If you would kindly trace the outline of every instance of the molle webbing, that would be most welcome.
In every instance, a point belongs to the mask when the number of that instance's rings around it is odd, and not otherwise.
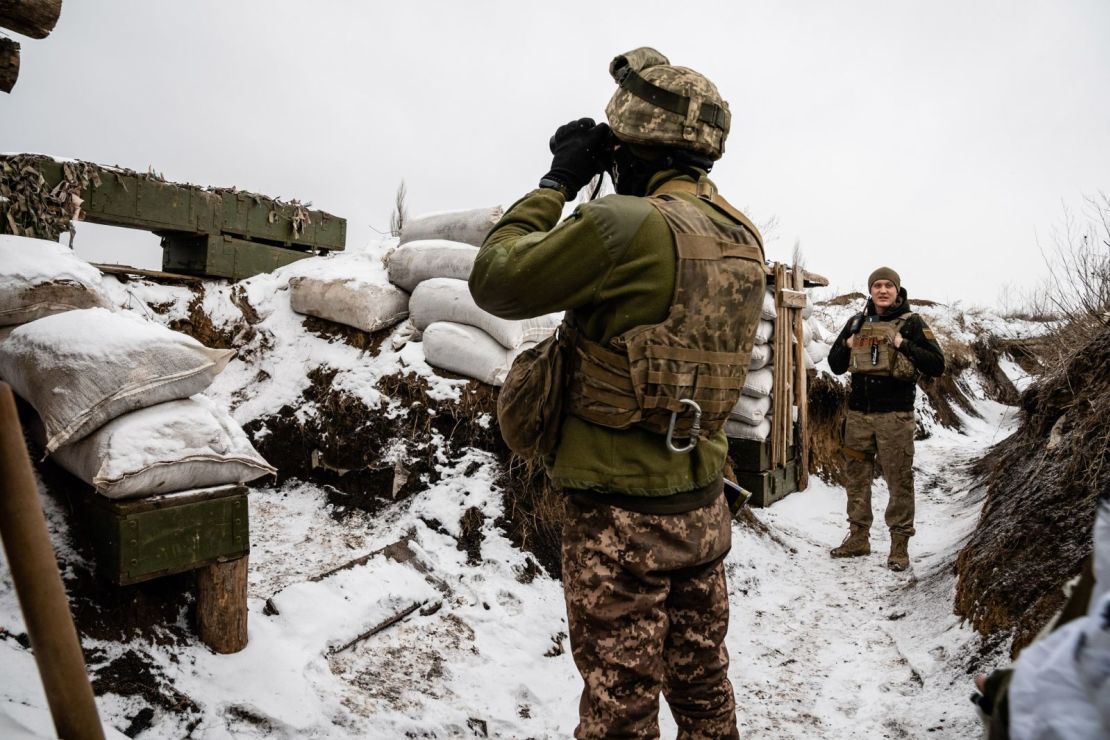
[[[688,435],[693,418],[681,401],[690,398],[702,409],[702,429],[709,434],[719,429],[735,404],[746,376],[764,289],[763,254],[755,231],[749,227],[713,221],[693,204],[666,194],[648,199],[664,217],[674,237],[677,260],[674,296],[667,319],[658,324],[637,327],[614,339],[608,347],[579,336],[576,343],[569,397],[571,414],[602,426],[623,429],[635,424],[657,433],[665,434],[673,411],[681,412],[675,429]]]

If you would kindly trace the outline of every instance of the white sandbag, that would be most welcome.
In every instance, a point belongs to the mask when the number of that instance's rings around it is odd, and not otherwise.
[[[774,336],[774,322],[766,320],[760,320],[755,334],[754,343],[758,345],[761,344],[768,344]]]
[[[374,332],[397,324],[408,316],[408,294],[393,285],[385,285],[354,278],[331,280],[312,277],[295,277],[289,280],[291,307],[295,312],[354,327],[367,332]]]
[[[89,308],[46,317],[19,327],[0,345],[0,375],[39,412],[46,430],[48,454],[67,442],[76,441],[124,413],[172,400],[186,398],[204,390],[235,354],[233,350],[208,349],[192,338],[130,313],[114,313],[102,308]]]
[[[478,251],[477,247],[458,242],[442,240],[426,240],[411,242],[400,246],[387,257],[387,269],[390,282],[411,293],[423,281],[436,278],[451,278],[468,280]]]
[[[499,206],[493,207],[428,215],[407,221],[403,226],[400,236],[400,244],[421,240],[440,239],[480,246],[488,233],[504,214]]]
[[[111,307],[110,301],[101,288],[101,274],[99,270],[80,258],[70,249],[57,242],[9,235],[0,235],[0,326],[10,326],[29,322],[45,316],[81,308]]]
[[[742,394],[751,397],[758,398],[770,396],[772,391],[774,375],[772,367],[766,367],[761,369],[749,372],[742,390]]]
[[[61,466],[96,488],[98,493],[113,499],[151,495],[220,485],[243,483],[276,472],[257,452],[240,426],[222,409],[202,394],[191,398],[158,404],[120,416],[81,440],[59,447],[52,456]]]
[[[756,426],[762,422],[771,408],[771,398],[767,396],[755,398],[742,394],[728,417],[743,422],[749,425]]]
[[[802,308],[801,313],[803,319],[808,320],[811,318],[813,311],[813,304],[812,299],[809,293],[807,291],[805,306]]]
[[[517,353],[506,349],[482,330],[473,326],[442,321],[429,324],[423,331],[423,343],[425,358],[430,365],[496,386],[502,385],[512,362]]]
[[[831,349],[831,346],[822,341],[814,341],[805,347],[807,358],[815,365],[826,359]]]
[[[508,320],[497,317],[478,307],[471,295],[466,281],[452,278],[436,278],[421,282],[411,296],[409,305],[412,322],[418,330],[424,330],[431,324],[437,322],[448,322],[472,326],[480,329],[500,343],[505,349],[515,349],[525,342],[539,342],[553,333],[560,320],[559,316],[551,315],[523,320]]]
[[[770,364],[773,356],[773,349],[771,345],[767,344],[757,344],[753,346],[751,358],[749,365],[749,370],[758,370],[765,367]]]
[[[761,319],[768,321],[774,321],[777,317],[773,288],[769,288],[764,294],[761,312]]]
[[[810,317],[806,319],[806,324],[809,328],[812,339],[816,342],[823,342],[826,338],[826,334],[819,321],[816,318]]]
[[[724,429],[727,437],[741,439],[753,440],[762,442],[769,437],[771,429],[771,421],[765,417],[758,425],[750,425],[743,422],[732,419],[725,420]]]

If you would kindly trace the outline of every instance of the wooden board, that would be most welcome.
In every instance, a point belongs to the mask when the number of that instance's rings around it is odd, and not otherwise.
[[[163,254],[163,268],[164,272],[224,277],[234,281],[269,272],[298,260],[314,256],[314,253],[256,243],[224,235],[193,236],[189,235],[169,235],[162,238]]]

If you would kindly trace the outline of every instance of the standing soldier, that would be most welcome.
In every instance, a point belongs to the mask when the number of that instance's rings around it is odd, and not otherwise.
[[[579,738],[658,737],[658,694],[663,690],[683,737],[737,738],[733,690],[727,676],[728,597],[723,562],[731,543],[730,513],[721,489],[727,446],[723,425],[745,379],[765,285],[761,237],[749,220],[720,197],[706,174],[723,152],[730,121],[729,108],[709,79],[690,69],[674,66],[655,49],[641,48],[615,58],[609,69],[619,87],[606,108],[609,126],[583,118],[560,127],[550,141],[553,163],[537,188],[515,203],[487,236],[469,280],[478,305],[499,316],[518,319],[567,310],[558,338],[518,358],[498,400],[503,436],[517,452],[542,452],[550,479],[566,495],[562,566],[572,653],[585,685],[580,703]],[[587,202],[560,223],[563,204],[605,169],[610,171],[618,194]],[[513,441],[532,431],[551,442],[534,448]]]
[[[874,474],[874,461],[877,455],[890,495],[884,518],[892,536],[887,566],[893,571],[903,571],[909,566],[908,541],[914,534],[914,498],[913,467],[915,421],[914,405],[918,375],[939,376],[944,370],[944,357],[934,335],[922,317],[910,310],[907,294],[896,271],[883,266],[872,273],[868,281],[870,296],[864,312],[850,319],[834,343],[828,358],[831,370],[838,375],[850,370],[852,374],[843,448],[847,465],[847,512],[850,530],[843,543],[830,552],[833,558],[862,556],[870,553],[869,532],[873,517],[871,505],[871,484]]]

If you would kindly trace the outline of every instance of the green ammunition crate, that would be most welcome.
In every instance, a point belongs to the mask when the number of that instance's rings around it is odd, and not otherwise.
[[[223,235],[198,236],[175,234],[164,236],[162,240],[163,254],[162,268],[165,272],[224,277],[234,281],[262,273],[266,273],[301,259],[314,256],[314,253],[250,242]]]
[[[247,489],[239,484],[128,500],[112,500],[91,492],[80,496],[81,508],[100,571],[116,585],[128,585],[237,558],[249,553],[249,531]]]
[[[761,442],[747,439],[729,439],[728,443],[729,447],[728,452],[735,471],[744,471],[754,473],[769,470],[772,466],[771,441],[767,440]],[[793,461],[796,457],[796,446],[788,447],[786,457],[787,461]]]
[[[739,485],[753,494],[749,500],[749,505],[757,507],[765,507],[783,498],[787,495],[798,490],[798,460],[791,460],[782,467],[761,472],[735,471]]]

